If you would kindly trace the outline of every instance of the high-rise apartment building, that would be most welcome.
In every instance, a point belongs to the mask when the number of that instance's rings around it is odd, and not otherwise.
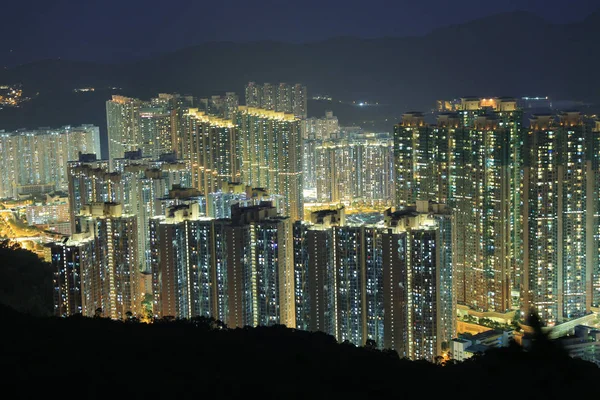
[[[177,158],[175,153],[166,153],[157,158],[143,156],[141,149],[134,151],[126,152],[123,158],[113,160],[113,171],[122,174],[134,172],[143,173],[146,169],[160,171],[161,178],[164,179],[166,187],[165,196],[169,189],[176,185],[184,187],[191,187],[192,183],[191,161]],[[125,181],[123,186],[126,193],[129,182]]]
[[[177,111],[166,106],[148,104],[144,104],[139,110],[139,133],[140,141],[137,148],[141,150],[144,155],[152,158],[157,159],[163,154],[172,152],[174,147],[177,133],[176,114]],[[129,150],[136,150],[132,148]]]
[[[304,119],[307,118],[307,93],[306,86],[299,84],[294,84],[292,91],[292,112],[296,117]]]
[[[304,119],[301,124],[302,128],[302,137],[306,140],[323,140],[338,139],[339,137],[340,130],[338,118],[334,116],[332,111],[325,111],[325,117],[318,118],[314,117]]]
[[[212,242],[213,230],[211,220],[201,216],[199,203],[191,201],[168,207],[165,215],[151,218],[149,224],[154,300],[154,316],[159,317],[169,316],[188,319],[197,316],[217,316],[218,297],[214,295],[216,288],[215,263]]]
[[[61,242],[52,243],[49,246],[51,250],[51,261],[54,272],[54,316],[66,317],[84,312],[82,301],[82,274],[93,269],[95,264],[100,262],[96,256],[94,238],[89,232],[84,234],[75,234]]]
[[[193,204],[198,204],[199,210],[199,215],[203,216],[207,216],[207,206],[206,197],[196,188],[185,187],[180,185],[173,185],[169,191],[167,196],[160,198],[161,208],[162,211],[160,215],[165,215],[168,208],[184,204],[188,205]]]
[[[174,112],[174,119],[172,123],[172,150],[166,153],[175,152],[177,157],[181,159],[185,159],[178,152],[179,146],[178,139],[184,136],[183,134],[185,127],[183,123],[184,119],[184,114],[186,114],[190,108],[199,107],[201,103],[197,98],[187,95],[159,93],[157,97],[151,99],[150,102],[152,106],[158,106],[170,111]]]
[[[247,191],[249,187],[239,182],[224,182],[220,190],[208,194],[207,198],[207,202],[211,204],[208,208],[210,210],[208,215],[213,218],[231,218],[231,206],[234,204],[245,204],[248,197]]]
[[[335,270],[336,300],[335,308],[336,312],[336,330],[335,335],[340,342],[346,341],[356,344],[364,344],[368,340],[374,340],[379,346],[383,341],[383,319],[384,315],[382,282],[383,276],[378,243],[379,235],[376,227],[368,225],[349,225],[341,227],[333,226],[335,253],[334,266]]]
[[[96,258],[81,270],[82,312],[84,316],[95,316],[96,310],[101,311],[102,316],[114,319],[125,319],[130,311],[134,316],[139,314],[141,309],[142,293],[140,289],[140,267],[137,249],[137,219],[134,215],[122,213],[122,205],[117,203],[100,202],[89,204],[81,210],[78,218],[83,232],[90,232],[94,238],[95,254]]]
[[[242,207],[246,207],[260,204],[262,202],[268,201],[275,207],[279,215],[285,215],[285,200],[283,196],[270,194],[265,188],[252,188],[239,182],[224,182],[220,191],[207,194],[207,204],[208,216],[215,218],[231,218],[231,208],[235,203]]]
[[[260,108],[261,106],[262,98],[261,100],[262,94],[262,89],[261,85],[258,85],[254,82],[250,82],[246,85],[245,92],[245,104],[247,107]]]
[[[122,158],[126,152],[136,150],[141,147],[142,140],[140,135],[139,116],[140,109],[143,105],[141,100],[118,95],[113,95],[112,99],[106,102],[108,140],[109,160],[116,158]]]
[[[155,308],[154,312],[157,317],[169,316],[188,318],[199,315],[212,316],[224,322],[230,327],[284,324],[290,327],[295,327],[291,227],[289,218],[278,216],[275,208],[267,201],[259,205],[247,207],[232,206],[231,219],[212,219],[199,216],[197,205],[185,204],[169,207],[166,216],[151,219],[151,239]]]
[[[269,83],[265,83],[262,87],[262,91],[260,95],[260,104],[256,107],[274,111],[275,111],[277,107],[277,95],[275,87]]]
[[[383,342],[383,273],[378,231],[375,226],[346,224],[343,207],[331,210],[320,210],[312,212],[309,221],[298,221],[294,228],[294,244],[302,247],[294,249],[295,280],[297,325],[310,330],[321,330],[336,337],[339,342],[348,342],[363,346],[367,340],[373,340],[380,346]]]
[[[274,111],[293,114],[295,117],[303,119],[307,117],[307,95],[306,86],[299,84],[291,85],[287,83],[281,83],[275,86],[269,83],[261,85],[249,81],[245,91],[245,103],[246,107],[259,108]]]
[[[293,88],[286,83],[280,83],[276,88],[276,94],[275,111],[282,112],[293,113],[292,102],[293,92]]]
[[[236,320],[252,326],[263,325],[281,324],[291,327],[295,327],[292,229],[290,218],[277,215],[277,211],[268,201],[256,206],[244,207],[232,206],[232,226],[249,226],[249,236],[232,237],[234,247],[249,248],[250,252],[249,262],[238,270],[239,260],[232,267],[244,276],[242,296],[242,307],[237,307],[238,313]]]
[[[579,112],[563,112],[558,119],[550,115],[534,115],[530,122],[530,128],[525,149],[525,157],[523,193],[523,239],[524,255],[523,294],[525,307],[533,307],[545,322],[551,325],[558,324],[588,314],[592,306],[598,305],[598,262],[599,258],[598,243],[599,224],[598,215],[598,199],[600,175],[599,156],[600,143],[597,134],[590,132]]]
[[[368,204],[379,203],[392,205],[394,198],[394,172],[393,141],[388,138],[367,137],[360,138],[333,140],[324,141],[315,147],[315,164],[316,196],[318,202],[343,202],[349,204],[355,202],[364,202]]]
[[[513,295],[520,285],[520,274],[522,270],[520,195],[523,135],[521,125],[521,111],[517,109],[515,100],[510,98],[481,99],[477,98],[463,98],[457,114],[441,114],[436,125],[426,124],[421,113],[408,113],[394,129],[394,151],[396,171],[396,202],[401,206],[421,200],[430,200],[449,204],[455,213],[456,235],[453,260],[456,273],[457,301],[479,311],[507,312],[519,305]]]
[[[189,163],[184,160],[176,160],[173,154],[163,154],[158,160],[150,157],[142,157],[141,151],[126,152],[124,159],[113,159],[113,165],[116,173],[120,173],[121,179],[123,209],[125,213],[136,215],[138,219],[138,257],[142,265],[142,271],[150,274],[150,254],[149,219],[156,216],[165,214],[165,203],[164,198],[169,196],[170,191],[174,188],[189,186],[191,182],[191,173],[189,167]]]
[[[296,327],[304,330],[324,332],[335,336],[337,332],[336,326],[337,316],[335,307],[336,299],[335,247],[333,226],[345,226],[345,220],[344,209],[341,207],[336,209],[327,209],[311,212],[309,221],[297,221],[294,225],[294,278],[296,309]]]
[[[123,196],[123,192],[121,182],[121,173],[109,173],[108,160],[97,160],[95,154],[81,154],[78,161],[70,161],[67,168],[68,174],[69,206],[71,226],[71,233],[77,233],[82,232],[78,226],[76,217],[84,207],[94,202],[122,202]]]
[[[347,341],[360,346],[371,340],[381,347],[395,349],[403,358],[435,360],[455,334],[455,320],[456,306],[453,284],[452,241],[452,222],[449,210],[443,205],[422,201],[396,212],[386,211],[383,224],[374,225],[345,223],[344,208],[313,211],[308,220],[296,222],[294,226],[294,278],[296,306],[296,324],[299,328],[333,334],[339,342]]]
[[[266,188],[270,194],[283,196],[285,200],[285,215],[290,217],[293,221],[301,219],[303,215],[302,142],[300,136],[300,120],[289,114],[262,109],[240,106],[236,123],[239,128],[239,145],[242,157],[241,181],[245,184],[257,188]]]
[[[520,245],[521,229],[520,194],[522,157],[520,153],[522,140],[520,125],[520,113],[513,110],[503,114],[479,116],[474,120],[471,128],[460,130],[461,135],[455,140],[454,155],[462,161],[455,161],[451,175],[456,183],[455,190],[449,202],[455,211],[456,229],[455,258],[458,301],[475,309],[487,311],[506,312],[519,305],[513,302],[513,289],[518,288],[522,256]]]
[[[438,193],[431,187],[436,175],[436,166],[434,154],[436,145],[432,130],[425,123],[423,114],[419,112],[410,112],[403,115],[402,122],[394,126],[394,152],[396,179],[396,206],[411,204],[420,199],[429,200],[438,200]]]
[[[456,301],[454,293],[453,280],[452,246],[453,234],[452,220],[449,209],[443,205],[420,201],[414,206],[410,206],[393,213],[388,210],[385,214],[385,227],[381,231],[381,243],[383,276],[384,318],[383,347],[397,350],[400,355],[412,359],[424,359],[432,361],[449,347],[451,339],[456,336]]]
[[[182,134],[177,141],[178,145],[177,152],[179,158],[190,160],[192,171],[192,186],[197,188],[205,195],[216,191],[221,188],[222,182],[238,181],[240,177],[240,155],[238,149],[238,129],[231,120],[210,116],[191,107],[183,117],[183,125]]]
[[[79,127],[66,126],[58,129],[42,128],[35,130],[20,130],[12,132],[0,131],[0,170],[3,172],[0,177],[0,198],[14,198],[19,195],[48,193],[57,190],[66,190],[68,185],[67,162],[78,159],[79,153],[100,153],[99,127],[91,125],[83,125]]]
[[[178,107],[185,107],[186,99],[177,95],[159,94],[159,97],[147,101],[116,95],[106,102],[107,124],[109,146],[109,158],[111,162],[111,169],[113,160],[117,158],[123,158],[126,152],[141,150],[143,155],[157,159],[163,154],[172,152],[177,146],[177,137],[181,112]]]
[[[303,166],[304,190],[316,191],[318,174],[317,169],[317,154],[316,150],[322,145],[324,140],[338,139],[340,130],[337,117],[335,117],[331,111],[326,111],[325,118],[309,118],[302,120],[301,125],[303,144]]]
[[[226,95],[215,95],[208,98],[199,99],[199,103],[198,105],[201,111],[208,115],[229,120],[234,119],[238,109],[239,103],[239,98],[235,92],[226,92]]]

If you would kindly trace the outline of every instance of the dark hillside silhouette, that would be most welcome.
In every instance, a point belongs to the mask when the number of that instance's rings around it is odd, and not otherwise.
[[[0,303],[21,312],[38,316],[50,316],[53,312],[53,271],[50,264],[42,261],[36,254],[20,248],[18,244],[12,243],[4,239],[0,244]]]
[[[509,398],[513,396],[523,399],[552,399],[571,394],[584,395],[594,393],[594,384],[600,377],[600,371],[594,364],[572,359],[559,351],[525,352],[516,344],[506,349],[497,349],[459,364],[442,366],[423,361],[400,360],[395,352],[337,343],[334,338],[326,334],[305,332],[280,326],[231,329],[223,328],[209,319],[157,323],[150,325],[133,322],[119,322],[101,318],[72,317],[67,319],[27,317],[0,307],[4,337],[1,354],[4,364],[10,367],[3,373],[4,391],[11,391],[15,397],[31,398],[41,396],[52,388],[59,391],[61,398],[119,398],[133,396],[137,398],[266,398],[316,399],[347,398],[409,398],[409,393],[418,393],[421,398],[452,398],[470,393],[489,398]]]
[[[0,342],[0,356],[5,366],[3,373],[4,391],[15,397],[32,398],[42,396],[52,389],[60,391],[61,398],[107,398],[131,396],[143,398],[200,398],[216,396],[223,398],[251,397],[304,399],[309,398],[404,398],[413,390],[420,391],[425,398],[453,397],[459,393],[475,393],[493,398],[517,395],[521,398],[558,398],[570,393],[584,394],[593,393],[594,384],[600,377],[600,370],[595,364],[571,358],[561,349],[550,342],[534,318],[529,321],[535,332],[531,349],[525,351],[518,345],[492,350],[461,363],[443,365],[402,359],[392,350],[377,350],[374,342],[363,347],[337,342],[333,336],[286,328],[281,326],[229,329],[218,321],[201,317],[190,320],[160,320],[153,324],[144,324],[133,318],[123,322],[100,318],[86,318],[79,315],[68,318],[38,317],[32,315],[47,315],[51,306],[51,270],[34,254],[0,242],[0,316],[3,338]],[[498,387],[510,388],[510,393],[503,393]]]

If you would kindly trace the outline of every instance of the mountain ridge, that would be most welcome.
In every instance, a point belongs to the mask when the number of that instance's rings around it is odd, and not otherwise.
[[[47,99],[43,107],[50,104],[52,112],[37,109],[33,100],[26,110],[0,111],[1,130],[22,125],[45,126],[58,124],[97,123],[105,134],[105,112],[103,104],[115,91],[109,88],[120,88],[117,93],[132,97],[149,98],[160,92],[174,92],[204,97],[231,91],[236,92],[244,104],[244,87],[249,81],[302,83],[307,86],[309,98],[314,94],[327,94],[337,101],[388,104],[393,110],[384,117],[389,130],[402,113],[409,109],[428,111],[435,107],[435,100],[456,98],[469,94],[485,97],[500,96],[548,96],[553,100],[575,100],[600,106],[600,92],[591,88],[600,87],[600,74],[596,70],[600,57],[594,50],[600,41],[600,10],[581,21],[567,24],[550,23],[531,13],[519,11],[499,14],[437,29],[423,36],[364,38],[344,36],[306,43],[290,43],[274,41],[235,42],[227,41],[203,43],[146,59],[115,64],[50,59],[0,71],[0,83],[22,83],[25,93]],[[97,88],[96,93],[75,98],[72,89],[85,86]],[[363,110],[356,109],[356,120],[341,123],[362,124]],[[80,103],[80,99],[95,99]]]
[[[151,90],[190,92],[199,96],[228,91],[242,92],[246,81],[270,82],[289,81],[305,83],[312,93],[328,93],[338,99],[349,100],[362,96],[375,98],[383,102],[404,104],[411,99],[416,100],[418,109],[440,97],[457,97],[466,92],[488,95],[501,89],[519,95],[533,92],[598,101],[589,92],[589,83],[600,83],[590,66],[596,63],[598,56],[591,51],[600,38],[600,27],[592,22],[600,18],[600,10],[578,23],[553,24],[529,12],[517,11],[499,14],[437,29],[423,36],[368,38],[343,36],[307,43],[291,43],[271,41],[235,42],[230,41],[208,42],[141,60],[115,64],[52,59],[27,64],[1,71],[1,81],[23,82],[25,88],[37,91],[53,91],[65,85],[81,84],[88,80],[91,86],[106,82],[137,95],[152,95]],[[564,74],[571,75],[572,84],[565,88]],[[39,79],[50,74],[53,79]]]

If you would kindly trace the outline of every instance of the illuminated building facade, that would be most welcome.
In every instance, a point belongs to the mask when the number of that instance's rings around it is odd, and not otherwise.
[[[231,206],[234,204],[244,204],[247,198],[247,186],[237,182],[224,182],[222,185],[221,190],[208,194],[207,198],[207,202],[210,203],[209,212],[208,216],[215,218],[231,218]]]
[[[383,342],[383,301],[381,260],[379,256],[377,243],[378,237],[376,228],[369,226],[346,226],[344,227],[333,227],[335,254],[334,262],[336,274],[336,336],[340,342],[346,341],[357,344],[372,340],[379,344]]]
[[[137,217],[130,214],[123,214],[121,204],[104,202],[92,203],[81,209],[78,219],[83,232],[90,232],[94,238],[96,260],[81,271],[82,293],[82,312],[84,316],[92,317],[96,314],[96,310],[101,309],[102,316],[114,319],[125,319],[130,311],[133,316],[140,314],[141,302],[140,278],[137,241]]]
[[[296,117],[302,119],[307,118],[307,93],[306,86],[299,84],[292,85],[285,83],[281,83],[275,86],[269,83],[261,85],[254,82],[250,82],[246,85],[245,96],[245,103],[246,107],[256,108],[292,114]]]
[[[232,206],[231,219],[213,219],[199,216],[197,205],[185,204],[169,208],[166,217],[151,218],[150,226],[154,295],[154,312],[157,317],[170,316],[188,318],[199,315],[212,316],[232,327],[284,324],[289,327],[295,327],[295,318],[293,280],[293,262],[290,218],[278,216],[275,208],[267,201],[259,205],[246,207]]]
[[[368,341],[374,341],[379,347],[395,349],[403,358],[435,360],[455,334],[456,301],[453,285],[452,240],[452,222],[449,210],[442,205],[422,201],[394,213],[388,210],[382,224],[372,225],[347,223],[343,208],[325,209],[312,212],[309,220],[296,222],[294,226],[294,277],[296,308],[296,326],[302,329],[326,332],[336,337],[338,341],[363,345]]]
[[[457,301],[479,311],[507,312],[519,305],[518,294],[522,280],[521,210],[522,156],[523,131],[521,125],[521,112],[512,98],[481,99],[477,98],[462,98],[456,114],[441,114],[436,125],[426,124],[421,113],[408,113],[394,129],[394,152],[396,176],[396,203],[401,206],[421,200],[429,200],[448,204],[455,211],[456,234],[453,260],[456,273]]]
[[[178,137],[176,150],[179,158],[190,160],[192,171],[192,186],[197,188],[204,194],[212,193],[220,189],[223,182],[237,181],[240,177],[240,156],[238,150],[238,129],[231,120],[211,116],[194,108],[190,108],[183,116],[182,136]]]
[[[324,118],[307,118],[302,120],[301,125],[303,144],[303,161],[304,189],[308,190],[316,191],[317,185],[317,178],[318,174],[317,169],[317,149],[322,146],[324,140],[339,139],[340,133],[338,120],[331,111],[326,111]]]
[[[151,104],[144,104],[139,110],[139,120],[140,142],[138,147],[144,155],[157,159],[163,154],[173,152],[177,126],[176,121],[176,110],[163,106]]]
[[[170,207],[184,204],[189,205],[194,203],[199,205],[199,215],[203,216],[207,215],[207,206],[205,197],[198,189],[194,188],[185,187],[178,185],[174,185],[169,191],[167,196],[159,199],[161,206],[161,215],[166,215],[166,210]]]
[[[394,199],[394,172],[393,142],[390,138],[358,138],[324,141],[315,147],[315,166],[314,179],[316,183],[316,196],[318,202],[343,202],[349,204],[356,202],[363,202],[367,204],[380,203],[391,205]]]
[[[178,140],[184,136],[185,127],[184,120],[184,116],[190,108],[199,107],[200,103],[198,99],[192,96],[186,95],[162,93],[159,93],[157,97],[152,98],[150,101],[151,106],[157,107],[161,107],[174,113],[171,125],[172,129],[171,131],[172,149],[164,153],[168,153],[175,152],[178,159],[186,159],[178,152],[179,146]]]
[[[142,262],[141,269],[144,273],[150,273],[150,254],[149,219],[155,216],[164,215],[166,208],[164,198],[169,196],[171,189],[191,184],[191,174],[189,168],[189,162],[176,160],[174,155],[163,154],[158,160],[148,157],[141,157],[141,151],[135,152],[126,152],[124,159],[114,159],[113,163],[116,172],[121,175],[122,199],[124,212],[138,216],[138,240],[139,250],[138,259]]]
[[[35,130],[20,130],[12,132],[0,131],[0,168],[3,172],[0,177],[0,198],[14,198],[19,195],[36,194],[42,194],[58,190],[66,190],[68,184],[67,163],[72,160],[77,160],[79,153],[100,153],[99,127],[89,125],[83,125],[79,127],[66,126],[56,129],[42,128]]]
[[[507,312],[519,306],[512,293],[520,290],[523,257],[521,241],[522,229],[521,216],[522,154],[523,132],[520,124],[521,114],[513,99],[498,99],[492,111],[469,109],[462,112],[462,120],[467,126],[458,130],[453,142],[453,159],[450,165],[451,191],[449,203],[456,212],[456,238],[454,259],[456,269],[457,301],[479,311]]]
[[[117,95],[113,95],[112,99],[106,102],[108,140],[109,158],[111,161],[115,158],[122,158],[127,151],[132,151],[141,147],[142,140],[140,135],[139,114],[142,104],[142,100]]]
[[[324,140],[337,139],[339,138],[340,130],[338,118],[334,116],[332,111],[325,111],[325,117],[319,118],[313,117],[304,119],[302,122],[302,137],[306,140]]]
[[[169,316],[188,319],[197,316],[215,316],[217,307],[215,265],[212,241],[214,234],[211,220],[202,216],[198,202],[189,202],[168,207],[165,216],[151,218],[149,224],[151,270],[153,276],[154,312],[155,318]]]
[[[579,112],[564,112],[557,119],[550,115],[534,115],[531,120],[530,129],[527,141],[524,174],[523,208],[524,231],[524,305],[533,307],[547,324],[554,325],[588,314],[591,307],[598,305],[598,267],[599,263],[598,240],[598,196],[600,184],[599,155],[600,143],[596,133],[591,135]]]
[[[126,152],[124,158],[113,160],[114,167],[113,171],[123,175],[132,174],[133,177],[136,173],[141,177],[144,176],[146,170],[152,171],[158,174],[164,181],[166,187],[163,194],[167,195],[169,189],[176,185],[184,187],[191,187],[192,183],[191,164],[189,160],[182,159],[178,159],[175,153],[166,153],[157,158],[143,156],[141,149],[134,151]],[[127,185],[131,183],[124,178],[124,189],[127,194]],[[124,198],[127,199],[126,193]]]
[[[353,225],[345,223],[344,208],[326,209],[312,212],[309,221],[296,222],[294,228],[294,281],[296,297],[296,325],[312,331],[322,331],[336,337],[339,342],[347,342],[362,346],[369,340],[373,340],[381,347],[384,338],[383,275],[379,229],[371,225]]]
[[[245,207],[257,205],[264,201],[269,201],[276,208],[278,215],[285,215],[285,198],[280,195],[269,194],[267,190],[263,188],[253,188],[238,182],[224,182],[220,191],[211,193],[207,196],[208,210],[208,216],[215,218],[231,218],[231,206],[237,204],[241,207]]]
[[[148,101],[116,95],[106,102],[107,124],[109,146],[109,158],[112,166],[113,159],[124,157],[126,152],[141,150],[144,155],[157,159],[163,154],[172,152],[177,145],[176,138],[179,128],[180,111],[179,107],[185,107],[186,100],[177,95],[159,94],[159,96]]]
[[[64,234],[70,234],[70,221],[69,202],[68,195],[60,192],[56,192],[51,194],[46,194],[44,202],[37,202],[26,207],[26,217],[28,225],[32,225],[43,226],[45,229],[57,231]]]
[[[396,190],[395,188],[396,203],[399,207],[409,204],[413,204],[418,200],[428,200],[437,201],[447,196],[440,192],[444,186],[439,184],[441,172],[437,166],[441,164],[438,159],[446,156],[447,146],[444,142],[449,139],[441,132],[426,124],[422,113],[416,112],[403,114],[401,123],[394,126],[394,154]]]
[[[82,298],[82,274],[93,269],[95,264],[100,261],[96,258],[94,237],[88,233],[85,234],[76,234],[63,241],[50,244],[51,254],[51,261],[54,272],[54,316],[67,317],[76,314],[83,313]]]
[[[305,192],[304,197],[307,198],[307,191],[313,194],[312,197],[316,197],[317,179],[317,149],[322,146],[322,140],[303,140],[302,156],[303,170],[303,191]]]
[[[108,160],[97,160],[95,154],[79,154],[79,161],[72,161],[68,163],[67,171],[68,175],[69,204],[71,227],[71,232],[76,233],[82,232],[77,223],[76,217],[86,205],[96,202],[122,202],[123,196],[120,173],[109,173]]]
[[[325,332],[336,336],[336,315],[335,311],[336,297],[335,252],[333,226],[345,226],[344,208],[337,209],[328,209],[311,212],[309,221],[297,221],[294,225],[294,278],[296,310],[296,327],[304,330]]]
[[[384,317],[384,347],[394,349],[402,356],[413,360],[422,359],[432,361],[449,347],[451,339],[456,335],[455,319],[456,311],[456,302],[453,285],[452,240],[452,219],[449,211],[444,205],[432,204],[427,201],[420,201],[414,206],[409,206],[393,213],[388,210],[385,215],[385,228],[381,228],[381,244],[383,271]]]
[[[283,196],[285,201],[285,210],[284,215],[289,216],[294,221],[303,218],[303,185],[302,162],[302,142],[300,136],[300,121],[291,114],[255,108],[240,106],[236,123],[240,130],[240,146],[242,158],[241,182],[255,188],[265,188],[269,193]]]
[[[294,84],[292,91],[292,98],[291,103],[292,109],[291,111],[296,117],[304,119],[307,118],[307,90],[305,85],[299,84]]]
[[[268,202],[264,202],[257,206],[243,207],[232,206],[232,224],[250,224],[250,235],[251,263],[244,273],[246,277],[244,284],[246,289],[243,296],[243,302],[246,313],[243,317],[247,324],[254,326],[263,325],[283,324],[289,327],[295,327],[293,271],[292,228],[290,218],[278,216],[275,208]]]
[[[239,103],[239,98],[235,92],[226,92],[226,95],[215,95],[209,98],[199,99],[198,106],[201,110],[208,115],[229,120],[234,119],[238,109]]]
[[[245,105],[248,107],[261,108],[262,96],[263,89],[262,85],[257,84],[254,82],[249,82],[245,88]]]

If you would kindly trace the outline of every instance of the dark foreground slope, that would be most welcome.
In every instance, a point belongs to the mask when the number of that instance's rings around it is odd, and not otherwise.
[[[3,390],[14,398],[52,397],[57,398],[234,398],[278,398],[287,399],[342,398],[451,398],[467,395],[482,398],[557,398],[569,393],[578,395],[592,393],[593,386],[600,377],[600,371],[595,365],[569,358],[553,348],[526,353],[515,347],[491,353],[471,361],[455,365],[439,366],[425,362],[413,362],[399,359],[394,353],[338,344],[331,336],[305,332],[280,327],[235,329],[215,329],[204,323],[167,323],[151,325],[115,322],[103,319],[35,319],[2,309],[3,337],[0,356],[3,366]]]

